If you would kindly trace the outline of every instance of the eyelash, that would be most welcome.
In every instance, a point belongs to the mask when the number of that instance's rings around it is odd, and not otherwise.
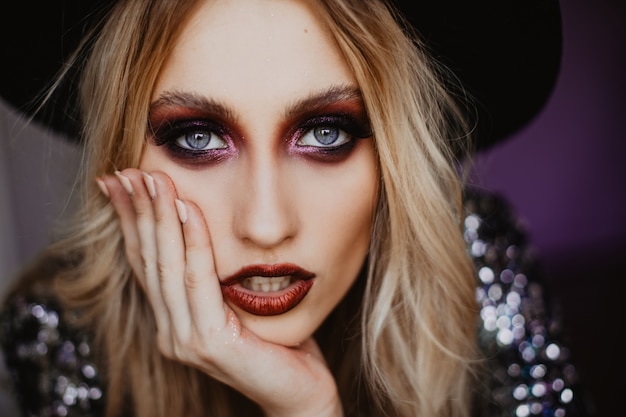
[[[154,145],[159,146],[165,146],[173,159],[176,159],[186,163],[197,163],[202,164],[204,161],[219,160],[225,157],[231,144],[227,130],[223,128],[221,124],[215,122],[209,119],[184,119],[182,120],[167,120],[159,124],[158,129],[152,129],[152,136]],[[189,144],[188,147],[181,146],[180,141],[185,140],[185,136],[196,133],[209,133],[210,137],[208,145],[214,140],[214,136],[219,140],[223,142],[225,146],[219,148],[205,149],[193,149]]]
[[[315,116],[305,120],[297,125],[289,134],[290,151],[296,154],[303,154],[316,160],[332,162],[342,159],[350,153],[357,139],[363,139],[372,136],[369,125],[347,113],[338,113],[336,114]],[[184,119],[182,120],[167,120],[159,124],[158,128],[152,130],[152,141],[157,146],[165,146],[172,157],[185,163],[196,164],[201,164],[219,161],[226,157],[231,151],[233,144],[229,131],[221,123],[206,119]],[[208,149],[193,149],[187,141],[188,147],[181,146],[181,141],[185,141],[185,136],[193,133],[208,133],[211,137],[205,147],[210,145],[213,140],[223,141],[223,147]],[[322,129],[337,130],[339,134],[338,138],[329,144],[325,145],[314,138],[320,145],[304,144],[303,140],[310,135],[315,136],[315,129]],[[332,144],[340,141],[338,145]]]
[[[369,125],[359,121],[349,114],[340,113],[338,114],[318,116],[306,120],[295,129],[293,136],[292,142],[296,148],[303,148],[308,149],[304,152],[315,152],[325,154],[341,153],[347,151],[353,147],[356,139],[366,138],[371,136]],[[338,136],[332,143],[326,144],[320,142],[316,135],[317,129],[331,131],[335,130],[338,131]],[[315,145],[303,143],[305,139],[310,133],[319,145]]]

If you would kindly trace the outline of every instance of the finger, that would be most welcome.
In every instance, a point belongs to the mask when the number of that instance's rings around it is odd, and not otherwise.
[[[109,198],[118,218],[124,239],[125,249],[126,255],[131,267],[140,280],[141,285],[145,287],[145,281],[140,252],[140,244],[136,221],[135,211],[128,193],[121,185],[117,177],[110,175],[105,175],[97,179],[101,188]]]
[[[135,220],[140,247],[140,255],[145,282],[146,293],[152,307],[160,336],[169,335],[170,318],[162,296],[157,265],[157,248],[155,220],[152,205],[152,199],[144,183],[142,170],[134,169],[126,169],[121,172],[117,171],[116,175],[120,184],[127,192],[135,214]],[[166,345],[171,345],[171,341],[168,336],[160,342],[167,341]]]
[[[209,232],[205,218],[198,206],[191,202],[178,200],[177,203],[184,236],[187,263],[184,278],[185,287],[193,324],[198,334],[206,335],[209,329],[219,330],[224,328],[227,324],[227,308],[224,303],[220,285],[215,268],[213,250]]]
[[[177,197],[173,183],[166,174],[159,172],[148,173],[143,174],[144,181],[152,191],[157,249],[157,267],[159,274],[159,282],[164,303],[169,313],[170,328],[179,340],[189,340],[191,321],[184,281],[186,259],[185,258],[185,246],[182,229],[177,210],[175,201]]]

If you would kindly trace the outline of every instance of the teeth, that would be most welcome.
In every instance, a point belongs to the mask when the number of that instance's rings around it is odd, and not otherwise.
[[[255,276],[244,279],[241,284],[245,288],[253,291],[262,292],[269,292],[278,291],[283,289],[287,287],[291,282],[291,277],[287,276],[277,277],[268,277]]]

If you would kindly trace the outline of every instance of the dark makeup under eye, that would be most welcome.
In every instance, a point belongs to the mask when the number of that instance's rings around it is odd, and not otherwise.
[[[247,132],[238,123],[235,112],[220,104],[212,102],[191,93],[175,93],[159,99],[151,106],[148,123],[148,143],[163,148],[169,158],[178,164],[192,168],[213,165],[234,156],[254,138],[253,133]],[[370,125],[360,97],[351,96],[347,99],[329,100],[326,92],[321,101],[309,98],[293,108],[285,114],[276,130],[279,136],[277,143],[281,146],[285,146],[286,154],[324,163],[337,163],[346,159],[351,153],[359,139],[366,139],[372,136]]]
[[[221,124],[210,119],[199,117],[195,118],[176,117],[158,121],[158,124],[153,123],[151,118],[149,133],[151,142],[156,146],[163,146],[171,158],[178,162],[189,164],[200,164],[214,162],[224,159],[232,149],[227,138],[230,136],[225,128]],[[205,147],[216,142],[223,143],[227,146],[213,147],[206,149],[195,148],[191,141],[185,147],[179,142],[184,141],[186,137],[196,137],[201,134],[205,141],[201,143]]]
[[[335,162],[342,160],[348,156],[359,139],[369,138],[372,134],[369,124],[364,116],[350,112],[339,111],[337,112],[312,116],[298,122],[292,132],[288,137],[290,152],[307,156],[319,161]],[[300,143],[305,135],[316,137],[319,145]],[[317,137],[316,132],[329,132],[333,140],[325,143],[324,136]],[[340,139],[334,141],[336,137]]]

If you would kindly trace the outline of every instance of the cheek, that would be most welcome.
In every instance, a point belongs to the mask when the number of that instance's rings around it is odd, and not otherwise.
[[[165,158],[160,157],[157,151],[150,145],[146,145],[143,151],[138,168],[144,171],[148,172],[155,171],[159,165],[160,162],[166,162]]]
[[[213,227],[213,224],[223,223],[224,217],[226,198],[232,190],[219,170],[214,170],[209,173],[205,170],[194,171],[183,168],[174,162],[156,148],[148,146],[141,159],[139,169],[149,172],[160,171],[168,175],[175,186],[178,197],[182,199],[196,204],[204,214],[210,230],[219,230],[219,227]]]
[[[315,237],[316,245],[310,249],[323,255],[328,262],[328,267],[333,266],[334,273],[346,273],[349,277],[358,273],[369,247],[372,227],[378,192],[378,175],[373,162],[350,167],[346,172],[334,176],[332,180],[316,186],[309,189],[309,195],[318,196],[309,199],[306,206],[307,215],[303,223],[307,225],[306,230]]]
[[[333,247],[339,252],[343,254],[351,252],[356,246],[360,247],[369,243],[376,195],[369,187],[353,187],[343,192],[340,190],[319,201],[319,205],[310,207],[313,215],[319,213],[315,220],[311,220],[312,226],[321,231],[324,230],[323,235],[328,247]]]

